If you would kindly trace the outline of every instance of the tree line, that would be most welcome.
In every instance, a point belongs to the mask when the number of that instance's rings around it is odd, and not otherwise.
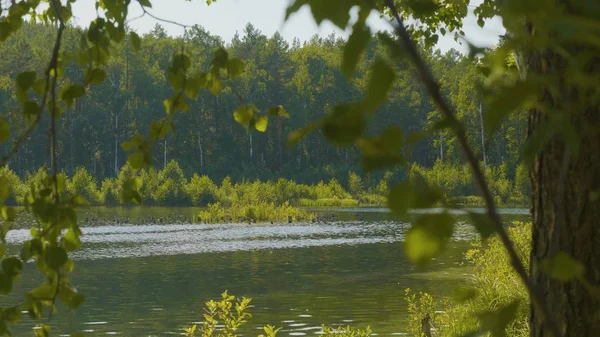
[[[304,43],[295,38],[290,45],[278,32],[269,38],[250,23],[228,43],[197,25],[177,37],[168,36],[158,23],[152,31],[141,37],[141,49],[136,53],[129,42],[116,45],[107,67],[105,82],[94,86],[57,120],[57,167],[71,176],[82,166],[96,179],[116,178],[128,157],[120,145],[164,115],[163,100],[170,92],[166,73],[173,54],[183,51],[194,60],[193,64],[201,69],[209,66],[215,49],[223,45],[231,56],[242,59],[246,69],[238,79],[226,82],[218,97],[204,91],[196,101],[191,101],[189,113],[174,116],[176,131],[152,149],[153,164],[158,168],[166,167],[169,161],[176,160],[187,175],[198,173],[220,181],[228,176],[234,180],[288,178],[307,184],[314,184],[321,180],[346,179],[348,171],[361,172],[359,147],[332,148],[320,132],[306,136],[297,147],[286,149],[286,137],[290,132],[325,114],[334,104],[359,98],[366,89],[371,70],[369,66],[375,58],[389,58],[382,41],[387,33],[381,33],[373,38],[359,63],[354,77],[349,82],[339,69],[345,40],[332,34],[325,38],[316,36]],[[519,150],[527,127],[524,114],[516,114],[495,133],[488,137],[483,128],[486,112],[482,104],[480,85],[482,80],[477,61],[452,49],[446,53],[425,48],[427,60],[440,80],[444,95],[457,106],[458,116],[467,128],[468,137],[483,165],[502,167],[511,182],[515,180],[519,163]],[[28,125],[20,111],[14,88],[15,78],[21,69],[43,69],[49,57],[56,27],[30,24],[13,33],[0,51],[0,112],[10,124],[12,138]],[[412,69],[402,64],[396,64],[397,77],[387,101],[372,118],[367,133],[375,134],[390,125],[397,125],[407,134],[432,126],[440,117]],[[437,161],[451,166],[463,164],[454,137],[447,129],[424,139],[405,151],[410,160],[421,167],[432,168]],[[48,140],[49,117],[44,116],[40,128],[45,132],[36,132],[10,160],[9,167],[21,177],[43,166],[52,167],[51,150]],[[290,113],[289,119],[280,116],[272,119],[265,133],[249,133],[231,120],[232,111],[242,102],[251,102],[261,108],[282,104]],[[62,83],[82,81],[84,73],[74,60],[65,65]],[[68,27],[64,34],[64,49],[69,50],[77,47],[80,28]],[[8,152],[10,141],[0,145],[2,152]],[[372,179],[382,179],[382,172]]]

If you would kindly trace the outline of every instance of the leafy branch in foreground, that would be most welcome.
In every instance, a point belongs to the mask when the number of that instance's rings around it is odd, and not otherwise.
[[[558,326],[558,322],[550,310],[544,298],[537,292],[533,283],[530,279],[526,270],[518,255],[498,213],[495,205],[493,196],[490,191],[486,180],[479,163],[467,140],[463,126],[456,118],[453,109],[443,98],[439,90],[439,87],[425,63],[419,54],[410,35],[403,25],[403,21],[398,12],[392,0],[386,0],[386,5],[391,11],[396,21],[394,28],[404,44],[405,49],[416,68],[423,82],[435,103],[456,134],[460,145],[468,163],[469,163],[473,174],[473,178],[480,189],[483,196],[486,202],[487,212],[495,231],[499,236],[510,257],[511,263],[513,267],[526,287],[535,305],[539,306],[544,314],[546,322],[553,332],[556,337],[562,335]]]

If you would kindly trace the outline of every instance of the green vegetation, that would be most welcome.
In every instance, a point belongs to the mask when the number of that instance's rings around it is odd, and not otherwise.
[[[117,177],[104,179],[100,183],[83,167],[77,168],[72,176],[63,175],[66,183],[66,189],[70,194],[83,196],[91,205],[117,205],[125,203],[123,192],[123,184],[133,177],[139,178],[141,182],[140,195],[145,205],[168,206],[206,206],[218,204],[229,209],[229,214],[222,217],[207,213],[203,219],[232,218],[246,217],[259,209],[261,214],[267,214],[275,207],[279,210],[273,214],[284,212],[281,206],[290,210],[290,205],[304,207],[345,207],[386,206],[390,184],[404,175],[403,171],[385,172],[381,180],[365,182],[357,173],[349,171],[343,185],[335,177],[327,182],[321,181],[313,185],[306,185],[282,178],[273,181],[245,180],[235,183],[227,176],[220,183],[212,181],[208,176],[195,173],[189,178],[185,175],[178,162],[171,160],[162,170],[151,169],[136,171],[127,163],[121,168]],[[468,178],[468,167],[447,164],[437,161],[432,168],[428,169],[415,164],[410,168],[409,175],[413,176],[420,175],[434,186],[439,186],[455,203],[473,206],[480,206],[484,203],[480,198],[473,196],[476,192]],[[526,201],[527,183],[519,185],[508,180],[505,166],[498,167],[488,166],[486,171],[499,204],[504,205],[521,205]],[[5,167],[0,170],[0,175],[7,178],[14,190],[7,204],[23,204],[23,200],[31,183],[43,179],[49,175],[44,168],[27,174],[21,179],[14,171]],[[272,220],[258,214],[257,219]],[[302,217],[296,208],[292,213]],[[278,214],[274,219],[283,220]]]
[[[211,300],[206,302],[203,317],[204,323],[199,326],[195,325],[183,329],[187,337],[238,337],[240,328],[253,316],[248,311],[251,306],[251,299],[246,297],[239,299],[225,291],[221,296],[220,301]],[[369,327],[362,329],[354,329],[349,326],[343,326],[333,327],[323,326],[321,330],[321,335],[325,337],[370,337],[371,331]],[[282,328],[277,328],[271,324],[263,327],[263,333],[257,337],[276,337],[278,332]],[[221,324],[221,328],[216,327]]]
[[[467,263],[473,267],[473,273],[468,286],[456,290],[453,297],[437,301],[429,294],[425,292],[414,293],[407,289],[406,298],[410,315],[407,322],[408,331],[415,336],[421,336],[425,317],[430,316],[430,326],[435,329],[436,336],[443,337],[463,336],[474,331],[485,330],[486,324],[490,324],[484,312],[505,311],[506,317],[510,317],[511,321],[506,326],[506,336],[517,337],[524,337],[529,336],[529,318],[528,293],[521,283],[517,274],[512,268],[510,259],[498,238],[493,238],[486,242],[477,241],[473,242],[474,248],[467,252],[466,257]],[[527,261],[527,255],[531,247],[531,224],[518,222],[511,225],[508,231],[517,251],[523,261]]]

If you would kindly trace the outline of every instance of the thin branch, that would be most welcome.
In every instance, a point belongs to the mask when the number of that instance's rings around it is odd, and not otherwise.
[[[138,1],[142,10],[145,16],[146,15],[147,15],[154,19],[158,21],[175,25],[185,28],[189,28],[192,26],[187,25],[174,21],[160,18],[149,12],[147,10],[141,3],[141,2]]]
[[[36,118],[30,126],[14,141],[10,151],[0,159],[0,167],[4,167],[10,159],[13,156],[18,152],[22,144],[29,139],[33,131],[39,123],[42,117],[50,90],[50,74],[52,70],[57,68],[58,60],[62,37],[65,26],[61,19],[60,21],[51,58],[51,59],[45,72],[45,88],[40,107],[40,112]],[[55,69],[55,77],[57,75]]]
[[[510,258],[513,267],[526,287],[534,304],[541,310],[546,323],[555,337],[562,337],[557,321],[552,314],[546,302],[535,289],[533,282],[529,279],[528,275],[504,227],[496,208],[492,194],[476,157],[468,142],[463,125],[457,120],[454,110],[443,98],[439,86],[418,51],[410,35],[404,26],[403,21],[397,10],[393,0],[386,0],[386,5],[391,11],[396,21],[394,28],[401,39],[408,54],[415,66],[434,103],[443,115],[453,126],[461,148],[471,168],[475,181],[479,188],[486,203],[487,211]]]

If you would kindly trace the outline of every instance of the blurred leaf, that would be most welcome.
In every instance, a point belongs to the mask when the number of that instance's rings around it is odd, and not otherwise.
[[[26,124],[29,127],[33,125],[36,120],[37,120],[41,113],[41,109],[38,103],[34,101],[26,101],[23,106],[23,113]]]
[[[488,137],[492,136],[501,124],[504,119],[511,113],[515,112],[519,109],[526,108],[535,102],[538,90],[536,85],[531,81],[528,82],[518,81],[511,85],[503,87],[498,91],[486,97],[486,110],[484,121],[485,132]]]
[[[212,61],[212,64],[215,68],[220,69],[227,69],[228,67],[229,57],[228,53],[224,48],[220,47],[215,50],[215,52],[214,57]]]
[[[32,87],[35,82],[37,75],[38,74],[34,71],[25,71],[27,72],[22,72],[18,74],[16,78],[17,88],[23,91],[27,91],[30,87]]]
[[[14,208],[9,206],[1,206],[1,214],[5,221],[11,222],[15,220],[16,216],[16,212]]]
[[[366,127],[364,117],[361,111],[359,111],[357,106],[352,104],[343,104],[335,106],[335,107],[332,113],[327,116],[323,124],[323,133],[328,140],[334,144],[340,146],[349,146],[355,143],[362,135]]]
[[[452,294],[452,298],[458,303],[463,303],[473,299],[477,297],[478,293],[478,290],[474,288],[458,288],[454,290]]]
[[[128,155],[128,161],[133,169],[138,170],[148,167],[151,163],[148,157],[149,157],[146,153],[142,152],[134,152]]]
[[[235,58],[234,58],[228,61],[228,72],[229,76],[233,77],[237,77],[244,73],[245,66],[242,60]]]
[[[395,215],[399,217],[405,217],[413,206],[415,197],[415,193],[413,185],[406,181],[401,183],[394,185],[390,190],[388,197],[388,206]]]
[[[404,245],[406,256],[414,263],[420,266],[424,266],[428,264],[432,258],[436,257],[444,250],[452,235],[454,230],[454,225],[457,219],[445,212],[438,214],[426,214],[418,216],[413,226],[407,231]]]
[[[103,83],[106,77],[106,74],[104,70],[99,68],[86,68],[84,72],[84,77],[86,85],[93,84],[99,84]]]
[[[74,230],[70,229],[64,234],[62,242],[64,248],[67,252],[71,252],[76,250],[80,248],[81,244],[81,242],[78,236]]]
[[[0,176],[0,203],[4,202],[7,198],[9,198],[12,192],[12,188],[9,179],[3,176]]]
[[[2,143],[10,139],[10,124],[6,121],[4,119],[0,118],[0,143]]]
[[[139,51],[139,50],[141,46],[141,40],[138,34],[132,31],[132,32],[129,33],[131,43],[133,47],[135,52]]]
[[[21,316],[21,309],[17,306],[13,306],[15,307],[10,307],[3,310],[2,317],[8,322],[14,324],[19,323]]]
[[[357,20],[353,28],[352,33],[344,47],[343,52],[342,65],[341,67],[342,71],[347,78],[351,78],[353,75],[357,65],[363,52],[367,47],[371,38],[371,30],[365,25],[364,21]]]
[[[377,59],[373,65],[364,103],[367,112],[372,115],[387,99],[387,95],[395,79],[395,70],[389,66],[382,59]]]
[[[365,171],[368,172],[379,169],[388,168],[397,165],[402,164],[404,161],[400,153],[403,146],[404,138],[403,130],[396,126],[389,126],[383,130],[380,135],[373,137],[367,137],[359,139],[359,146],[363,154],[362,166]]]
[[[49,267],[55,270],[57,270],[65,264],[68,258],[67,254],[63,248],[59,247],[51,247],[47,249],[45,259],[46,262]]]
[[[289,113],[287,112],[283,106],[279,105],[278,106],[274,106],[269,108],[267,111],[269,115],[276,116],[284,117],[289,119],[290,117]]]
[[[540,263],[540,269],[554,278],[561,281],[567,281],[578,278],[582,277],[584,275],[585,269],[584,265],[567,254],[563,252],[559,252],[552,258],[544,260]]]
[[[81,85],[75,84],[66,84],[62,89],[59,96],[61,100],[63,100],[68,107],[72,107],[74,100],[81,97],[85,95],[85,87]]]
[[[10,276],[3,272],[0,272],[0,294],[3,295],[7,295],[11,292],[13,285],[13,280]]]
[[[251,105],[245,104],[236,109],[233,114],[234,116],[234,120],[240,124],[245,127],[248,127],[249,124],[254,115],[254,109]]]
[[[492,337],[506,337],[506,328],[515,318],[518,310],[519,304],[519,300],[515,300],[507,305],[503,306],[498,309],[484,312],[477,315],[479,318],[482,329],[491,333]]]
[[[300,140],[313,131],[318,128],[322,126],[324,122],[324,118],[320,118],[301,128],[293,131],[288,135],[287,145],[289,149],[290,148],[296,145]]]
[[[5,258],[2,262],[2,269],[5,274],[14,279],[20,275],[23,268],[21,261],[14,257],[9,257],[11,258]]]
[[[296,12],[305,5],[309,5],[314,19],[319,24],[325,20],[329,20],[344,31],[350,19],[350,11],[354,6],[367,7],[367,3],[360,0],[330,0],[326,1],[316,0],[294,0],[288,7],[286,11],[286,20],[294,13]]]
[[[474,212],[469,212],[469,216],[473,224],[481,236],[484,240],[497,233],[496,227],[494,223],[487,212],[483,214]]]
[[[263,116],[258,116],[256,117],[254,126],[258,132],[264,132],[267,130],[268,120],[268,116],[262,115]]]

